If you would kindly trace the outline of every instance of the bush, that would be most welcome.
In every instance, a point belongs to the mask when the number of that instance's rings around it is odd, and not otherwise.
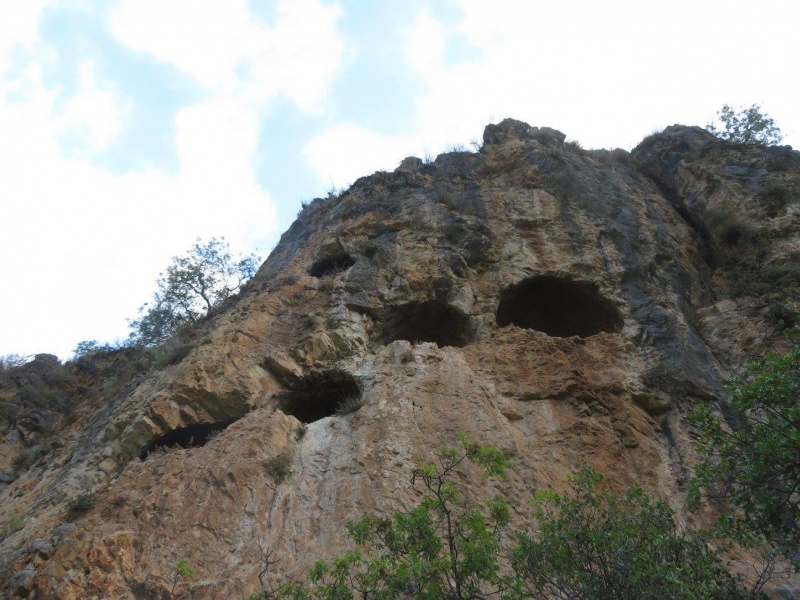
[[[734,516],[727,516],[719,523],[722,531],[743,541],[775,543],[800,569],[800,558],[796,550],[800,541],[800,425],[800,348],[782,356],[773,356],[748,366],[745,372],[727,383],[731,393],[730,401],[724,407],[727,425],[705,404],[701,404],[689,415],[689,419],[698,429],[706,457],[697,467],[690,489],[693,505],[699,505],[703,490],[707,496],[728,502],[734,510]]]
[[[507,455],[493,447],[476,444],[461,436],[459,449],[444,447],[440,454],[440,467],[425,462],[413,472],[412,485],[421,484],[427,494],[418,506],[406,513],[399,512],[390,517],[366,517],[347,526],[349,536],[374,558],[365,558],[358,549],[328,563],[319,561],[311,570],[307,582],[284,584],[256,595],[250,598],[389,598],[410,597],[422,599],[433,598],[480,598],[487,587],[500,588],[499,562],[501,535],[508,520],[508,508],[502,497],[493,497],[487,504],[488,520],[481,509],[468,507],[450,479],[457,467],[467,459],[482,465],[491,474],[503,477],[510,463]]]
[[[349,414],[358,410],[366,404],[366,400],[359,396],[350,396],[344,399],[336,406],[336,415],[343,416]]]
[[[767,215],[773,217],[780,215],[785,211],[787,205],[795,196],[794,190],[783,182],[777,182],[773,181],[765,185],[759,193],[757,199],[764,208]]]
[[[782,140],[782,134],[772,118],[761,112],[761,106],[755,103],[749,107],[739,107],[735,108],[725,104],[717,113],[717,121],[707,124],[706,129],[715,135],[725,140],[747,144],[776,145]]]
[[[96,501],[96,497],[92,491],[85,491],[69,499],[67,505],[70,512],[76,514],[82,513],[87,511],[93,507]]]
[[[193,345],[185,341],[178,336],[174,336],[166,341],[162,344],[149,350],[153,358],[157,368],[162,368],[179,362],[189,354],[193,348]]]
[[[292,457],[289,451],[283,452],[271,458],[266,462],[265,467],[268,474],[272,477],[276,484],[281,484],[286,480],[291,472],[291,467]]]
[[[170,593],[170,598],[176,598],[175,591],[181,581],[195,578],[197,574],[187,559],[182,559],[177,562],[171,578],[173,584]]]
[[[534,598],[638,599],[755,598],[759,594],[741,588],[741,582],[729,573],[718,551],[713,550],[707,538],[699,534],[689,537],[678,533],[670,510],[664,501],[651,501],[640,487],[635,486],[620,496],[598,490],[603,478],[594,470],[583,466],[571,479],[572,496],[562,496],[550,490],[539,492],[534,499],[534,514],[539,524],[538,531],[517,533],[517,545],[512,554],[517,597]]]
[[[73,352],[73,359],[79,359],[85,357],[90,357],[94,355],[112,352],[121,348],[121,346],[112,346],[107,343],[102,345],[95,340],[85,340],[80,342],[79,342]]]
[[[1,541],[19,531],[23,528],[25,523],[25,517],[18,515],[11,518],[7,524],[0,532],[0,541]]]
[[[31,356],[27,356],[16,354],[7,354],[9,355],[0,356],[0,372],[3,372],[18,368],[29,362]]]
[[[15,473],[19,475],[35,464],[40,458],[46,454],[47,450],[44,446],[38,444],[29,447],[23,450],[13,459],[12,464]]]
[[[57,390],[54,389],[43,380],[38,380],[20,388],[17,394],[18,400],[25,405],[48,406],[52,404],[56,399],[58,395]]]
[[[193,324],[209,314],[225,300],[241,290],[242,286],[255,274],[260,259],[254,254],[246,256],[232,256],[229,250],[229,244],[223,239],[214,238],[203,244],[199,238],[185,255],[173,257],[172,263],[156,282],[158,288],[151,303],[143,305],[139,310],[141,317],[130,322],[132,331],[129,342],[149,346],[164,343],[184,326]]]
[[[503,533],[509,521],[509,506],[501,496],[492,497],[482,506],[470,506],[451,480],[464,460],[477,463],[491,475],[503,478],[510,465],[509,455],[492,446],[479,445],[461,435],[459,448],[442,447],[437,464],[425,463],[413,471],[411,485],[421,485],[426,495],[413,509],[386,517],[367,516],[347,526],[349,537],[360,547],[328,562],[316,562],[305,581],[269,586],[263,580],[273,562],[263,552],[262,590],[249,598],[255,600],[278,598],[346,600],[356,598],[471,599],[574,598],[578,599],[659,598],[712,598],[725,599],[762,597],[758,593],[743,589],[705,537],[679,535],[666,503],[651,501],[638,486],[619,496],[597,490],[603,478],[585,466],[571,479],[573,496],[561,496],[550,490],[538,493],[533,506],[539,525],[537,532],[518,532],[509,554]]]
[[[677,368],[671,363],[661,358],[642,374],[642,382],[648,387],[657,389],[670,394],[674,394],[681,390],[684,386],[684,379]]]

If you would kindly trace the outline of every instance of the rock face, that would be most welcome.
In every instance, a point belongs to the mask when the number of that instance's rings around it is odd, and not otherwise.
[[[503,485],[464,470],[468,493],[480,496],[490,489],[506,494],[518,525],[528,520],[528,499],[543,486],[564,490],[565,478],[582,460],[600,471],[619,489],[636,482],[671,505],[681,526],[710,517],[686,510],[685,485],[697,453],[685,415],[696,402],[719,402],[726,396],[721,381],[750,357],[787,347],[780,331],[797,317],[797,297],[786,292],[800,281],[800,154],[787,149],[726,144],[700,129],[675,126],[646,140],[633,151],[585,151],[557,131],[510,120],[486,128],[482,151],[445,153],[429,164],[409,157],[396,170],[362,178],[340,196],[316,200],[306,207],[246,289],[198,328],[190,353],[176,364],[134,372],[108,393],[52,414],[40,424],[45,441],[58,439],[58,447],[17,475],[10,474],[11,459],[25,449],[32,421],[6,415],[2,429],[6,479],[1,481],[0,587],[5,598],[170,598],[176,562],[186,558],[198,574],[178,590],[195,598],[245,597],[257,589],[266,554],[276,559],[273,576],[300,576],[308,564],[350,548],[343,525],[367,513],[383,513],[412,505],[419,496],[409,482],[411,469],[461,432],[512,452],[515,467]],[[78,511],[76,498],[94,496],[88,509]]]

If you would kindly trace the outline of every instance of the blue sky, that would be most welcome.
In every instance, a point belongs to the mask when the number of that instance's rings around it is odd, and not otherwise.
[[[431,155],[481,137],[483,126],[509,116],[559,129],[586,147],[631,147],[648,134],[675,122],[705,125],[722,105],[760,103],[783,129],[786,144],[800,145],[800,86],[795,77],[800,51],[796,41],[800,4],[792,0],[737,1],[543,0],[27,0],[0,4],[0,253],[0,282],[0,354],[53,352],[65,359],[80,340],[112,341],[127,335],[127,322],[151,295],[157,274],[198,237],[225,236],[238,251],[268,253],[304,202],[379,169],[393,169],[405,155]]]

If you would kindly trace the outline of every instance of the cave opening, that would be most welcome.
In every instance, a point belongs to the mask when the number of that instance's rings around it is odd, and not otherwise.
[[[228,427],[233,421],[201,423],[178,428],[170,431],[149,443],[139,454],[139,458],[143,460],[151,453],[160,449],[181,447],[182,448],[190,448],[203,446],[218,433]]]
[[[469,317],[456,309],[443,302],[437,301],[427,301],[420,303],[413,303],[396,309],[384,328],[382,339],[383,343],[389,343],[399,340],[406,340],[413,344],[427,342],[435,343],[440,347],[464,347],[472,340],[472,332]]]
[[[281,395],[279,399],[279,409],[286,414],[294,416],[302,422],[308,424],[330,416],[352,412],[361,400],[361,391],[355,379],[348,373],[338,370],[330,370],[310,374],[302,378],[296,383],[291,391]]]
[[[552,276],[539,276],[527,279],[508,287],[502,292],[496,315],[496,322],[501,327],[512,325],[543,332],[552,337],[588,337],[601,332],[617,332],[621,330],[623,321],[618,309],[612,302],[602,296],[594,283],[582,281],[573,281]]]
[[[312,276],[317,278],[321,278],[331,274],[334,274],[345,271],[355,264],[355,260],[348,253],[342,253],[324,258],[317,261],[308,269],[308,273]]]

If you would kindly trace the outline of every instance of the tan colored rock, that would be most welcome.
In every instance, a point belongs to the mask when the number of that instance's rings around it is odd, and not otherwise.
[[[697,402],[723,399],[722,380],[752,355],[783,343],[755,299],[733,298],[732,266],[713,270],[695,226],[726,201],[764,224],[776,237],[763,250],[772,265],[788,264],[799,237],[795,198],[780,216],[766,217],[724,168],[763,155],[765,149],[733,148],[690,128],[671,129],[629,155],[580,150],[554,130],[508,121],[489,128],[480,154],[446,154],[429,166],[408,158],[397,171],[364,177],[338,197],[316,200],[304,210],[248,287],[198,330],[192,352],[177,364],[143,372],[111,397],[86,400],[58,432],[60,447],[0,490],[0,530],[14,514],[27,517],[22,528],[0,542],[0,588],[7,597],[66,598],[168,598],[176,562],[186,558],[198,574],[182,590],[196,598],[246,597],[257,589],[266,551],[278,560],[271,575],[300,577],[311,562],[349,549],[344,524],[365,515],[412,507],[421,494],[408,483],[413,468],[462,433],[512,452],[514,465],[505,483],[489,479],[467,464],[456,476],[469,500],[501,492],[510,502],[514,527],[529,524],[529,498],[547,485],[565,492],[567,475],[584,462],[598,469],[617,492],[636,482],[674,509],[679,527],[710,523],[713,515],[687,511],[685,489],[698,453],[684,412]],[[96,505],[80,516],[68,512],[65,499],[86,490],[96,493]],[[342,254],[352,257],[353,265],[315,276],[311,268],[318,260]],[[335,413],[345,395],[360,395],[363,406],[347,414]],[[540,283],[535,294],[508,299],[531,280]],[[9,432],[2,457],[9,463],[18,451]],[[502,302],[507,302],[508,324],[498,317]],[[313,415],[306,424],[290,414]]]

